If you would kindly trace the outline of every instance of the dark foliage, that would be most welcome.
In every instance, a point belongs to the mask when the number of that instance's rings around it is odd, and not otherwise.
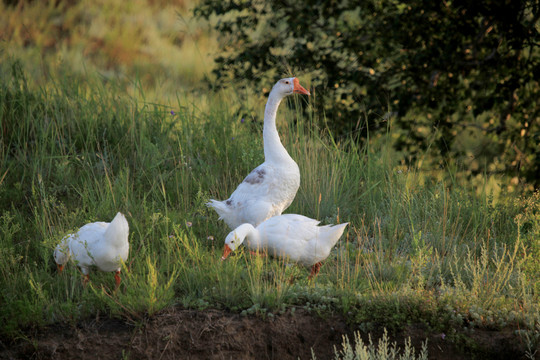
[[[320,95],[316,99],[317,111],[326,116],[332,129],[340,135],[352,134],[359,138],[388,131],[387,119],[392,119],[392,129],[396,136],[395,147],[409,155],[409,159],[428,153],[434,164],[447,164],[455,158],[472,172],[501,172],[538,184],[540,167],[540,108],[538,101],[540,94],[540,35],[539,30],[540,0],[512,1],[490,0],[474,1],[429,1],[415,0],[327,1],[305,0],[272,2],[232,0],[203,0],[196,10],[197,16],[216,19],[215,28],[222,36],[222,47],[215,72],[220,86],[234,79],[250,79],[258,86],[268,86],[287,69],[294,70],[295,75],[309,73],[312,78],[312,85]]]

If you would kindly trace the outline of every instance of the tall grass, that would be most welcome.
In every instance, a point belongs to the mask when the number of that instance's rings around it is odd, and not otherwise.
[[[302,181],[297,197],[287,212],[299,213],[330,223],[349,221],[350,226],[314,281],[307,280],[307,270],[274,259],[253,257],[243,250],[223,263],[219,258],[228,229],[204,203],[211,197],[225,199],[248,172],[262,161],[262,124],[253,120],[242,121],[231,98],[216,96],[203,112],[181,94],[173,106],[148,103],[129,96],[112,83],[89,77],[84,85],[65,76],[42,88],[31,87],[17,63],[3,66],[0,87],[0,210],[0,293],[2,333],[14,336],[26,328],[58,321],[74,321],[104,311],[116,316],[135,318],[176,304],[199,309],[210,307],[269,316],[299,306],[318,312],[335,311],[353,315],[349,318],[369,330],[377,323],[397,330],[409,321],[420,319],[433,328],[451,333],[485,325],[493,328],[518,327],[534,334],[539,325],[538,269],[538,196],[495,202],[488,192],[477,195],[477,189],[453,181],[451,176],[440,176],[438,182],[419,170],[401,168],[391,146],[391,126],[387,137],[362,145],[346,140],[338,143],[310,117],[304,118],[301,111],[280,110],[278,124],[283,143],[300,166]],[[130,226],[130,256],[124,268],[123,282],[118,292],[114,292],[112,274],[92,272],[90,285],[84,288],[75,265],[60,276],[56,273],[51,250],[62,237],[90,221],[109,221],[118,210],[126,213]],[[304,105],[292,103],[294,110]]]

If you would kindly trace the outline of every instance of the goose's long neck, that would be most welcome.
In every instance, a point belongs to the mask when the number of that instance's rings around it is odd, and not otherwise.
[[[242,239],[242,242],[245,242],[245,245],[252,249],[258,248],[260,245],[260,234],[258,230],[250,224],[246,223],[238,227],[235,231],[238,238]]]
[[[265,109],[264,118],[264,126],[263,131],[264,147],[265,161],[274,162],[293,161],[285,148],[282,144],[280,140],[276,125],[276,116],[278,108],[281,102],[282,98],[271,92],[268,99]]]

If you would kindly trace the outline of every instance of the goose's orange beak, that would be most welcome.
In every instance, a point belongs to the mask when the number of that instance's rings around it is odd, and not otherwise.
[[[57,264],[57,269],[59,274],[61,274],[63,270],[64,266],[64,265]]]
[[[293,92],[296,93],[307,95],[309,96],[310,94],[310,92],[300,85],[299,80],[296,78],[294,78],[293,83],[294,85]]]
[[[226,260],[227,256],[228,257],[232,250],[231,249],[228,245],[229,244],[225,244],[223,254],[221,258],[222,261]]]

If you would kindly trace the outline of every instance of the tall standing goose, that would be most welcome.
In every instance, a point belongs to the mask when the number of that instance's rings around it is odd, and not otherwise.
[[[255,227],[250,224],[242,224],[226,236],[222,260],[226,260],[227,256],[245,241],[248,248],[253,251],[260,252],[268,252],[271,256],[284,258],[301,264],[305,266],[311,266],[310,278],[317,275],[323,262],[329,255],[331,250],[342,235],[348,223],[334,225],[318,226],[319,221],[298,214],[284,214],[284,215],[272,217]]]
[[[129,250],[128,235],[129,237],[129,226],[125,217],[122,213],[118,212],[111,223],[103,222],[96,222],[87,224],[80,228],[77,233],[66,236],[57,246],[54,252],[54,258],[60,273],[62,272],[64,265],[68,262],[71,256],[80,269],[84,276],[85,285],[89,279],[89,270],[92,265],[103,271],[110,272],[115,271],[115,277],[116,287],[120,286],[121,278],[120,280],[121,263],[127,261]]]
[[[263,133],[265,161],[251,172],[236,189],[228,199],[224,201],[211,200],[206,204],[215,210],[232,230],[240,225],[246,223],[256,226],[272,216],[280,215],[292,203],[300,184],[300,174],[298,166],[281,143],[276,126],[276,115],[279,105],[283,98],[294,93],[310,95],[310,92],[301,86],[296,77],[280,79],[274,86],[271,91],[265,108]]]

